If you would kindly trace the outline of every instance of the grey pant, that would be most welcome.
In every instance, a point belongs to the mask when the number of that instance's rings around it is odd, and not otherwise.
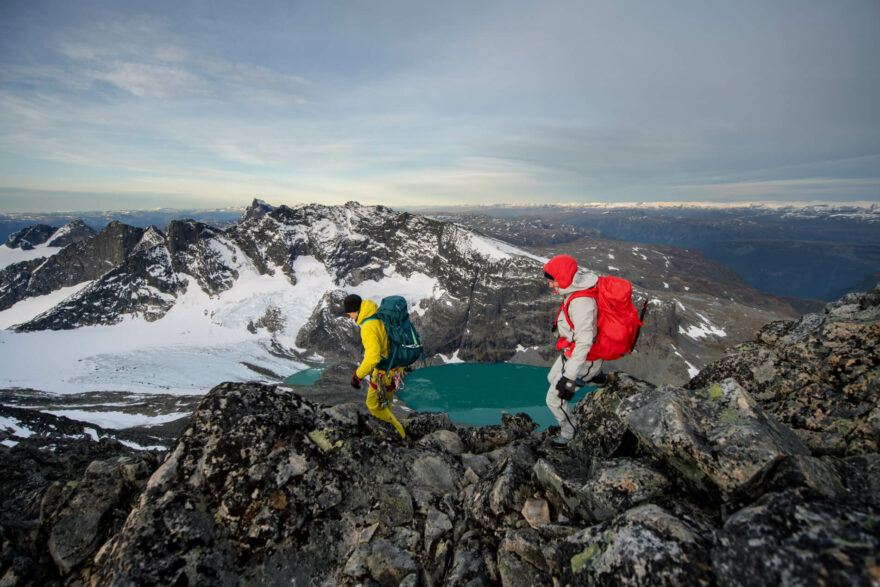
[[[577,423],[568,401],[559,398],[556,385],[561,378],[564,364],[564,357],[561,353],[550,370],[548,376],[548,380],[550,384],[546,397],[546,404],[559,423],[561,429],[560,436],[567,440],[572,438],[577,427]],[[581,363],[577,371],[579,379],[587,380],[595,376],[601,371],[603,360],[598,360]]]

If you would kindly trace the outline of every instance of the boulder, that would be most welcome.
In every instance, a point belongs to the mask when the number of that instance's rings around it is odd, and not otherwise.
[[[505,458],[495,463],[485,477],[480,480],[466,504],[468,510],[475,520],[488,527],[496,527],[498,519],[515,513],[517,520],[526,500],[532,495],[531,476],[529,468],[523,465],[512,458]]]
[[[705,388],[732,377],[772,415],[795,432],[816,456],[827,455],[842,456],[877,453],[880,446],[880,357],[880,289],[867,293],[849,294],[829,305],[821,313],[805,315],[800,321],[773,322],[759,331],[755,340],[738,346],[736,352],[707,366],[687,386],[692,389]]]
[[[383,586],[395,587],[401,584],[405,578],[418,572],[419,568],[410,555],[387,541],[379,540],[372,544],[366,557],[365,562],[371,577]]]
[[[419,445],[426,446],[431,446],[453,455],[460,456],[464,451],[464,445],[459,435],[452,431],[448,430],[438,430],[422,437],[418,442]]]
[[[151,471],[150,467],[143,461],[124,457],[102,461],[92,461],[81,480],[72,490],[63,507],[48,516],[47,525],[51,527],[47,544],[51,555],[62,574],[67,574],[93,554],[113,530],[114,511],[130,501],[130,495],[142,489]],[[115,522],[121,523],[117,514]]]
[[[880,550],[880,527],[877,510],[865,510],[861,505],[834,499],[813,500],[800,489],[765,495],[754,504],[746,507],[731,516],[720,531],[718,544],[712,549],[712,568],[720,584],[745,584],[758,586],[830,584],[841,585],[872,585],[880,581],[877,554]]]
[[[618,413],[645,448],[678,473],[682,480],[704,490],[717,489],[726,501],[759,492],[761,481],[788,455],[809,455],[809,449],[790,431],[765,412],[749,394],[733,379],[727,379],[706,389],[690,391],[666,386],[661,393],[645,398],[633,397],[619,406]]]
[[[412,498],[408,490],[404,486],[397,484],[380,486],[380,498],[379,517],[382,522],[391,527],[400,526],[411,522],[413,518],[413,509]]]
[[[657,506],[650,504],[635,508],[611,520],[584,530],[572,536],[558,548],[557,563],[561,571],[560,582],[571,584],[664,585],[714,585],[710,556],[710,540],[689,524]]]

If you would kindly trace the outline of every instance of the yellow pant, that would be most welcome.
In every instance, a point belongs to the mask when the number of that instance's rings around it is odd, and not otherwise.
[[[403,427],[393,414],[391,408],[393,397],[393,389],[391,384],[392,376],[381,371],[374,370],[371,376],[366,402],[367,407],[372,415],[393,425],[402,438],[406,437],[405,431]]]

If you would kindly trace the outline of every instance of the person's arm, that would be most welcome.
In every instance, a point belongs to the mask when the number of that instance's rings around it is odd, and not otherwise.
[[[577,378],[577,372],[580,366],[584,362],[592,346],[596,333],[596,328],[598,313],[595,298],[581,297],[574,299],[569,305],[568,312],[574,326],[573,341],[575,345],[571,358],[566,361],[562,374],[569,379],[573,380]]]
[[[364,357],[356,372],[356,376],[361,380],[371,374],[374,369],[381,359],[381,344],[378,329],[377,320],[372,320],[361,325],[361,337],[364,348]]]

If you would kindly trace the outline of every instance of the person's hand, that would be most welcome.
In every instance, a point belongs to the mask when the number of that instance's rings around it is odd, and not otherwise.
[[[358,378],[356,372],[355,372],[352,377],[351,382],[351,386],[356,389],[360,389],[361,385],[361,379]]]
[[[563,376],[556,384],[557,394],[560,399],[567,401],[572,399],[577,391],[580,387],[577,382]]]

